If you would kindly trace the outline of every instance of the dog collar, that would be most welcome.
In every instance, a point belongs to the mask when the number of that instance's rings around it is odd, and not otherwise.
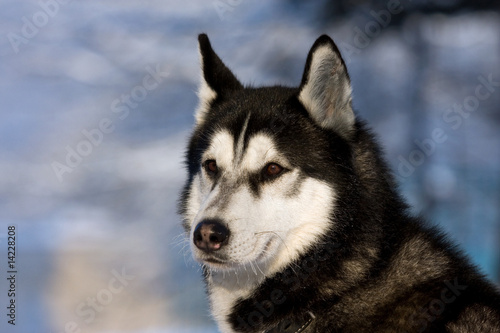
[[[307,327],[311,324],[315,317],[310,311],[306,313],[310,316],[305,321],[301,322],[293,322],[290,320],[286,319],[280,322],[275,326],[268,330],[264,332],[266,333],[299,333],[304,332]]]

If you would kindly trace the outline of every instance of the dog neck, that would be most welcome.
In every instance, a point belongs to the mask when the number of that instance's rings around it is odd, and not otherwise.
[[[247,299],[254,291],[266,278],[265,272],[262,272],[262,268],[251,267],[250,266],[235,270],[223,271],[213,270],[207,269],[206,280],[212,314],[222,333],[233,332],[231,326],[227,320],[232,311],[234,306],[239,299]]]

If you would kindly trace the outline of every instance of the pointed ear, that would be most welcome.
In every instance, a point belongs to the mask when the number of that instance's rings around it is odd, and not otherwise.
[[[315,120],[317,124],[324,128],[332,129],[347,139],[354,126],[355,120],[355,116],[351,104],[351,88],[350,81],[345,64],[336,45],[331,38],[326,35],[323,35],[316,40],[309,52],[300,88],[299,99],[310,115]]]
[[[202,73],[201,83],[198,91],[199,103],[195,116],[197,124],[203,122],[207,113],[208,113],[212,102],[216,99],[231,91],[243,88],[241,84],[230,70],[225,65],[212,48],[208,36],[205,34],[200,34],[198,38],[199,44],[199,49]]]

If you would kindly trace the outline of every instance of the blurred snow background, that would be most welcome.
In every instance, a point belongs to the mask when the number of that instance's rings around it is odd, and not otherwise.
[[[440,225],[471,255],[473,261],[497,284],[500,280],[500,21],[498,6],[490,1],[447,1],[436,4],[431,1],[253,1],[77,1],[50,0],[32,1],[3,0],[0,4],[0,247],[0,276],[7,276],[7,225],[17,225],[17,326],[9,325],[3,310],[0,322],[0,332],[216,332],[209,317],[200,271],[188,252],[176,212],[177,197],[184,180],[183,153],[193,120],[199,74],[197,34],[207,32],[216,51],[244,83],[298,85],[308,50],[319,34],[327,33],[336,40],[348,64],[354,88],[354,103],[359,115],[369,121],[377,132],[403,191],[415,210]],[[6,278],[0,282],[0,309],[8,305]]]

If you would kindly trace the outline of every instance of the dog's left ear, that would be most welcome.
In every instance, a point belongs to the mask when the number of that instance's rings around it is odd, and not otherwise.
[[[212,103],[215,99],[223,97],[228,92],[243,88],[242,85],[231,71],[222,61],[212,48],[211,44],[207,35],[205,34],[201,34],[198,36],[200,57],[202,73],[202,77],[198,93],[199,99],[199,106],[195,113],[196,123],[198,124],[202,123],[209,110]]]
[[[345,138],[349,138],[355,123],[355,116],[352,109],[351,96],[351,88],[350,81],[345,64],[336,45],[331,38],[326,35],[321,35],[313,45],[308,55],[300,87],[299,99],[310,115],[317,124],[324,128],[332,129]]]

